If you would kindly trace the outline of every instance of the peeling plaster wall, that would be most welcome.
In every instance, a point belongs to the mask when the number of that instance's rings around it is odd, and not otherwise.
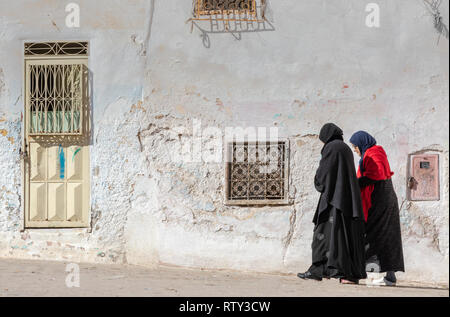
[[[448,284],[449,235],[448,208],[448,149],[448,39],[438,37],[431,18],[420,1],[379,1],[381,12],[381,29],[365,28],[365,2],[358,0],[325,1],[271,0],[272,31],[228,33],[202,33],[199,29],[210,30],[207,23],[190,26],[191,0],[77,1],[81,9],[81,29],[68,29],[65,25],[64,1],[0,0],[0,256],[9,257],[140,264],[150,266],[161,263],[202,268],[219,268],[271,272],[296,272],[306,270],[311,258],[312,219],[318,197],[313,185],[313,176],[319,160],[321,145],[316,135],[323,123],[333,121],[344,129],[346,139],[358,129],[370,131],[386,149],[395,175],[393,179],[399,200],[407,272],[398,276],[403,279]],[[91,150],[91,229],[20,230],[23,222],[20,161],[23,61],[22,44],[24,40],[66,40],[89,39],[91,47],[89,62],[93,92],[93,138]],[[279,135],[290,140],[290,205],[278,207],[228,207],[224,205],[225,170],[222,163],[177,163],[170,159],[179,140],[191,140],[196,120],[204,127],[279,127]],[[421,151],[441,154],[441,200],[437,202],[410,202],[406,200],[407,155]],[[445,1],[440,12],[448,15],[448,5]],[[176,127],[186,127],[184,133],[178,133]]]

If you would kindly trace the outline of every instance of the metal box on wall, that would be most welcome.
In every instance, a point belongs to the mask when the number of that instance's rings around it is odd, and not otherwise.
[[[439,158],[439,154],[422,154],[420,155],[412,155],[410,158],[410,167],[408,183],[409,193],[409,197],[411,201],[435,201],[440,200],[440,185]]]

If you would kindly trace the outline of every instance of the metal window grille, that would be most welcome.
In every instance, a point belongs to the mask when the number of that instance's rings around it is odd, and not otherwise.
[[[261,5],[258,6],[256,0],[194,0],[194,17],[190,20],[207,21],[236,21],[261,22],[264,18],[264,14],[265,0],[261,0]],[[259,6],[261,13],[259,18],[258,10]]]
[[[83,68],[83,64],[29,64],[28,80],[29,122],[29,134],[82,134],[82,129],[83,111],[82,107],[83,95],[82,90]]]
[[[25,43],[24,52],[25,56],[88,56],[88,42],[39,42],[35,43]]]
[[[279,142],[234,142],[229,144],[229,149],[230,161],[227,165],[227,195],[226,199],[228,204],[239,205],[283,204],[288,202],[288,141],[281,141]]]
[[[29,135],[83,135],[83,120],[86,115],[87,106],[87,64],[88,42],[38,42],[24,44],[24,51],[26,67],[26,79],[25,83],[27,110],[27,117],[26,124]]]
[[[236,14],[247,14],[256,15],[256,0],[197,0],[197,14],[200,15],[223,14],[229,14],[227,15]]]

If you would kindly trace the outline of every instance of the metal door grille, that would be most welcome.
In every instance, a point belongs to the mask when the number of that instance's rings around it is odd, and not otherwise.
[[[25,56],[29,57],[36,56],[88,56],[88,42],[36,42],[34,43],[25,43],[24,48],[24,52]]]
[[[230,144],[231,154],[231,161],[228,165],[227,194],[227,202],[230,204],[264,204],[287,203],[288,169],[288,157],[287,142],[283,142],[274,143],[240,143],[234,142]]]
[[[73,64],[41,64],[29,64],[28,80],[29,108],[30,119],[29,122],[29,133],[34,135],[38,134],[82,134],[82,122],[83,118],[82,113],[83,85],[82,80],[83,76],[83,65],[79,63]]]

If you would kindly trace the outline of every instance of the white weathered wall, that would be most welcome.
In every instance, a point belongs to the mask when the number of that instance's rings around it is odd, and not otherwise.
[[[64,25],[66,1],[0,0],[0,256],[81,261],[123,262],[147,265],[165,263],[184,266],[277,272],[298,272],[308,268],[311,256],[312,218],[318,197],[313,186],[313,176],[319,160],[321,145],[316,135],[324,123],[332,121],[343,128],[347,140],[355,130],[366,129],[386,148],[394,174],[394,182],[400,202],[406,270],[399,278],[448,284],[449,235],[448,208],[448,139],[448,39],[438,38],[432,19],[420,1],[377,1],[381,9],[381,29],[365,27],[365,0],[324,1],[271,0],[271,21],[266,32],[212,33],[203,39],[199,28],[185,23],[191,12],[191,0],[77,1],[81,8],[81,29],[69,29]],[[23,40],[72,40],[89,40],[91,47],[89,66],[92,73],[94,134],[91,149],[92,232],[82,229],[20,231],[22,219],[21,175],[18,151],[22,137],[21,130],[23,59]],[[194,120],[200,120],[202,127],[279,127],[280,136],[290,139],[290,196],[293,203],[287,207],[224,207],[224,169],[221,163],[176,163],[169,159],[175,148],[174,127],[183,126],[189,130],[180,138],[189,140]],[[441,201],[413,203],[406,200],[407,154],[423,151],[441,153]],[[440,8],[448,22],[448,1]],[[209,24],[198,24],[201,29],[209,30]]]

